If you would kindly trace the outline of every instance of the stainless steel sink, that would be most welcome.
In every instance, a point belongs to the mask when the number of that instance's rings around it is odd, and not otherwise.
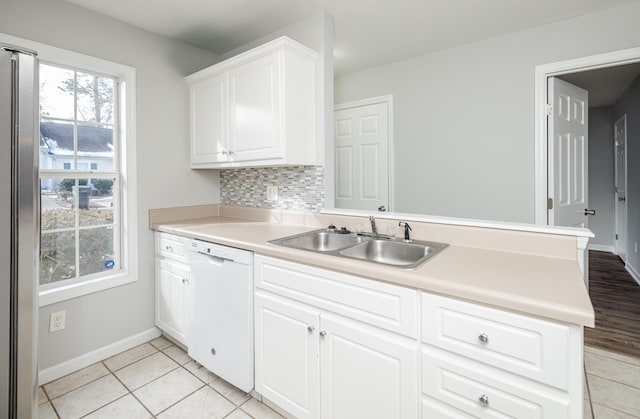
[[[407,269],[412,269],[416,268],[443,249],[448,245],[441,243],[417,241],[406,242],[395,240],[387,240],[373,239],[366,242],[341,250],[340,253],[343,256],[379,263],[398,266]]]
[[[400,267],[406,269],[415,269],[449,245],[442,243],[414,240],[410,242],[405,242],[400,239],[383,239],[378,237],[362,236],[353,233],[345,234],[323,230],[317,230],[309,232],[269,241],[271,243],[287,247],[331,255],[339,257],[348,258]]]
[[[272,243],[288,247],[319,252],[330,252],[346,248],[350,246],[358,244],[368,240],[367,238],[353,234],[342,234],[325,230],[318,230],[309,232],[270,241]]]

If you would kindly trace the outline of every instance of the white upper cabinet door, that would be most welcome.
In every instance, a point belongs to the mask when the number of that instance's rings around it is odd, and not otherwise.
[[[227,74],[223,73],[190,85],[190,118],[191,164],[194,165],[211,162],[226,162],[230,156],[227,141]]]
[[[408,339],[336,316],[322,314],[320,335],[321,367],[321,410],[323,418],[340,419],[362,418],[375,419],[406,419],[418,417],[418,343]]]
[[[229,81],[230,141],[231,147],[230,152],[233,160],[251,160],[276,158],[282,154],[280,105],[281,101],[279,76],[281,52],[261,58],[232,70],[229,73]]]

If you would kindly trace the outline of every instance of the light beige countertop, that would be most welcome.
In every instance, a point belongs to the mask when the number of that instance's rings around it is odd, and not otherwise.
[[[163,222],[150,226],[155,230],[244,249],[264,255],[365,277],[394,284],[472,301],[563,322],[594,327],[594,312],[576,260],[479,248],[452,244],[416,270],[409,270],[363,261],[354,260],[284,247],[268,243],[268,241],[317,229],[309,226],[237,219],[229,217],[209,217],[177,222]]]

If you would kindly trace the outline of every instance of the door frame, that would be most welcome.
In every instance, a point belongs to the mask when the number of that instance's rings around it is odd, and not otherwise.
[[[334,105],[334,116],[336,111],[352,108],[378,104],[383,103],[387,103],[387,114],[388,156],[388,172],[389,170],[388,181],[389,201],[387,211],[388,212],[395,210],[394,177],[394,161],[393,110],[393,94],[386,95],[368,98],[342,103]],[[334,166],[332,174],[334,185],[336,180]],[[335,157],[335,138],[332,152]],[[335,137],[335,125],[334,127],[334,139]]]
[[[614,122],[614,141],[615,139],[615,132],[617,124],[623,120],[625,129],[624,131],[625,135],[624,150],[624,179],[625,201],[623,223],[623,228],[625,237],[624,248],[624,258],[620,257],[626,265],[629,248],[627,239],[628,215],[628,179],[627,172],[628,174],[627,161],[628,163],[627,154],[628,146],[627,142],[628,138],[627,127],[627,113],[624,114]],[[616,193],[614,193],[614,223],[615,233],[618,234],[618,211],[617,207],[618,203],[615,197]],[[614,142],[614,177],[618,169],[617,165],[616,146]],[[614,245],[614,253],[619,255],[619,250],[617,246],[617,239]]]
[[[640,47],[626,49],[568,60],[539,65],[535,66],[535,164],[534,195],[534,214],[535,224],[548,225],[547,203],[548,193],[548,152],[547,131],[548,127],[547,120],[547,106],[548,102],[547,81],[549,77],[634,63],[640,62]]]

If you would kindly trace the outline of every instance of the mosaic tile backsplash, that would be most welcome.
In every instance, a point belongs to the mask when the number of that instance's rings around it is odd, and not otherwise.
[[[263,208],[272,208],[293,210],[320,211],[324,204],[324,179],[322,166],[294,166],[287,167],[248,168],[236,169],[223,169],[220,173],[221,203],[227,205],[234,205]],[[267,201],[267,188],[270,184],[278,187],[278,201]]]

